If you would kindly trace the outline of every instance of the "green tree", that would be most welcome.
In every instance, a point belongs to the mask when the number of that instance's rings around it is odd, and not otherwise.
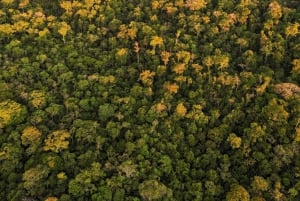
[[[110,118],[114,116],[115,114],[115,107],[114,109],[113,105],[106,103],[104,104],[99,106],[98,113],[100,120],[105,122],[106,121]]]
[[[31,168],[25,171],[23,175],[24,188],[27,190],[30,195],[34,196],[38,196],[42,194],[45,190],[45,181],[49,173],[49,171],[46,167],[39,165],[37,167]]]
[[[169,189],[163,184],[155,180],[146,180],[139,185],[139,192],[143,200],[156,200],[165,197],[170,197],[172,193],[173,192]]]

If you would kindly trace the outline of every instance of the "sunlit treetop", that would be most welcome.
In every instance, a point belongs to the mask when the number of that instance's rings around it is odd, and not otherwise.
[[[189,9],[195,11],[193,10],[198,10],[202,9],[206,7],[207,1],[205,0],[188,0],[185,2],[185,6]]]
[[[4,127],[8,125],[17,124],[23,121],[25,117],[27,112],[25,107],[18,103],[11,100],[5,100],[7,101],[0,102],[0,128]]]

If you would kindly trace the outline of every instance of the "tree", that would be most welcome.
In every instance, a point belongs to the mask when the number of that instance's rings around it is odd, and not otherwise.
[[[38,196],[42,194],[44,190],[43,187],[45,186],[45,182],[44,181],[47,177],[49,173],[49,171],[46,167],[39,165],[37,167],[31,168],[25,171],[23,175],[24,188],[28,191],[30,195],[34,196]]]
[[[172,55],[171,52],[166,51],[162,51],[161,54],[161,58],[165,66],[168,64],[170,56]]]
[[[140,79],[144,85],[148,86],[152,86],[153,82],[153,77],[155,76],[155,72],[149,70],[145,70],[141,72],[139,77],[139,81]]]
[[[42,148],[46,151],[52,151],[58,153],[62,151],[63,149],[67,149],[69,144],[69,142],[68,140],[70,137],[71,136],[69,132],[65,130],[58,130],[49,134],[45,140],[45,146]]]
[[[170,197],[172,193],[170,189],[169,189],[163,184],[155,180],[146,180],[139,185],[139,192],[143,200],[150,200],[148,201],[159,199],[165,197]]]
[[[266,126],[262,126],[255,122],[253,122],[252,124],[251,122],[250,128],[245,128],[244,131],[247,135],[249,140],[254,143],[258,141],[261,141],[262,139],[266,134],[265,129],[266,131]]]
[[[179,103],[176,107],[176,112],[179,116],[184,117],[186,115],[187,111],[186,107],[182,104],[184,103]]]
[[[300,73],[300,59],[294,59],[292,62],[293,66],[292,69],[292,73],[296,74],[294,75],[299,75]]]
[[[242,139],[239,137],[235,135],[237,134],[231,133],[227,139],[227,140],[230,144],[233,149],[236,149],[240,147],[242,142]]]
[[[193,11],[195,11],[205,8],[207,3],[206,0],[187,0],[185,4],[185,6],[189,9]]]
[[[285,29],[286,38],[287,37],[292,36],[292,37],[297,35],[299,32],[298,27],[299,29],[300,24],[299,26],[299,23],[295,23],[293,24],[289,24]]]
[[[43,201],[58,201],[58,198],[56,197],[48,197]]]
[[[20,104],[14,101],[10,100],[6,100],[1,102],[0,103],[0,128],[2,128],[11,125],[15,125],[20,123],[25,119],[27,112],[26,108]]]
[[[21,136],[22,144],[26,146],[30,145],[29,146],[29,148],[27,150],[30,154],[35,152],[35,151],[38,147],[40,145],[41,139],[41,131],[37,129],[38,128],[31,126],[27,126],[23,131]]]
[[[254,191],[267,191],[269,187],[269,184],[268,183],[263,177],[259,176],[255,176],[251,184],[252,187]]]
[[[226,195],[226,201],[250,201],[250,196],[247,190],[242,186],[238,184],[233,184],[235,185],[232,185],[230,190]]]
[[[157,46],[160,47],[163,45],[164,41],[162,37],[158,36],[153,36],[151,39],[150,45],[153,47],[154,50],[156,46],[157,48]]]
[[[44,92],[37,90],[35,90],[31,92],[29,96],[29,99],[31,103],[34,108],[43,108],[45,106],[47,102],[46,95]]]
[[[113,117],[115,114],[115,107],[114,109],[113,105],[106,103],[104,104],[99,106],[98,113],[100,120],[105,122],[106,121],[111,117]]]
[[[58,32],[62,37],[65,44],[65,38],[67,34],[71,29],[71,27],[65,22],[61,22],[59,25],[58,30]]]

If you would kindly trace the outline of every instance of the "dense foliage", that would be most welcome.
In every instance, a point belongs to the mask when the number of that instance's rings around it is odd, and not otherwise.
[[[0,7],[0,171],[0,200],[17,201],[23,200],[72,201],[137,201],[141,200],[232,201],[300,201],[300,100],[299,96],[300,66],[300,3],[296,0],[142,0],[0,0]]]

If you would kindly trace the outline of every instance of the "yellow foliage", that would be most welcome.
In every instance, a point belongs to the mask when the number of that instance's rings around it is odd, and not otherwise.
[[[14,33],[15,31],[14,27],[12,27],[14,26],[9,24],[5,23],[7,24],[0,24],[0,33],[3,32],[1,33],[5,33],[9,35]]]
[[[190,61],[191,57],[191,53],[186,51],[180,51],[176,53],[176,56],[178,61],[182,61],[186,64]]]
[[[136,6],[138,7],[134,8],[134,11],[133,16],[138,17],[142,15],[142,12],[140,6]]]
[[[222,70],[225,68],[227,68],[229,65],[229,57],[226,55],[219,55],[215,57],[215,63],[219,65],[219,69]]]
[[[63,40],[64,38],[65,37],[67,33],[71,28],[66,22],[61,22],[59,26],[58,32],[61,36],[62,34]]]
[[[30,126],[26,127],[23,131],[21,136],[22,144],[25,145],[35,145],[39,144],[39,143],[41,139],[41,134],[40,129],[39,131],[36,127]]]
[[[256,92],[259,94],[263,94],[265,91],[271,80],[271,77],[268,77],[268,76],[264,78],[265,82],[260,86],[256,87]]]
[[[249,193],[243,186],[236,184],[234,184],[231,188],[229,192],[227,193],[226,197],[226,201],[250,201],[250,197]]]
[[[88,17],[88,16],[90,12],[89,10],[85,9],[80,9],[75,13],[78,15],[82,17]]]
[[[47,102],[45,93],[41,91],[37,90],[35,90],[31,92],[29,98],[30,96],[30,102],[34,108],[41,108],[46,105]]]
[[[10,100],[5,100],[7,101],[0,102],[0,128],[1,128],[7,125],[15,123],[19,123],[20,120],[22,120],[23,113],[25,113],[26,112],[24,108],[19,104],[15,102]]]
[[[230,144],[233,149],[239,148],[241,145],[242,141],[243,140],[239,137],[235,135],[237,134],[231,133],[227,139],[227,140]]]
[[[161,47],[159,46],[163,45],[163,41],[164,42],[162,37],[157,36],[153,36],[150,42],[150,45],[154,48],[157,46]]]
[[[165,104],[161,103],[157,103],[155,106],[155,109],[157,113],[159,113],[163,111],[167,108]]]
[[[280,19],[282,16],[282,10],[281,5],[276,1],[274,1],[270,3],[269,6],[269,12],[270,16],[274,19]]]
[[[57,174],[57,178],[60,180],[64,180],[68,178],[67,177],[65,173],[66,172],[61,172]]]
[[[204,24],[208,24],[210,21],[210,17],[208,16],[204,16],[203,15],[202,20]]]
[[[58,198],[54,197],[48,197],[48,198],[44,200],[46,201],[58,201]]]
[[[147,85],[151,85],[153,82],[153,77],[155,76],[155,72],[149,70],[145,70],[141,72],[139,78],[139,80],[141,80],[143,84]]]
[[[269,184],[268,183],[263,177],[259,176],[255,176],[253,181],[252,182],[251,186],[252,186],[254,190],[261,191],[267,191],[269,187]]]
[[[179,116],[183,116],[182,117],[186,115],[187,111],[186,107],[182,104],[184,103],[179,103],[176,107],[176,112]]]
[[[152,9],[155,10],[159,8],[161,8],[162,5],[158,2],[160,1],[153,1],[152,4]]]
[[[123,39],[128,37],[127,34],[127,26],[124,24],[120,25],[120,29],[119,27],[120,30],[117,35],[117,37]]]
[[[172,84],[171,84],[168,82],[167,81],[164,85],[165,90],[166,89],[171,93],[172,93],[176,94],[178,91],[179,87],[176,83]]]
[[[239,46],[244,47],[248,47],[249,43],[247,39],[243,38],[238,38],[236,42]]]
[[[55,159],[53,156],[48,156],[47,159],[47,163],[50,168],[54,168],[56,164]]]
[[[137,29],[136,27],[131,27],[133,28],[129,28],[127,31],[127,34],[129,38],[133,40],[135,37],[136,39]]]
[[[286,36],[294,36],[298,34],[299,32],[298,27],[299,29],[299,23],[294,23],[296,24],[290,24],[286,27],[285,32]]]
[[[176,7],[175,8],[171,2],[168,6],[167,4],[165,8],[166,9],[166,13],[169,15],[173,14],[174,13],[178,10]]]
[[[120,57],[125,56],[127,56],[128,52],[127,48],[122,48],[118,49],[118,50],[116,54],[116,56]]]
[[[45,151],[49,151],[49,150],[57,153],[61,151],[63,149],[67,149],[69,144],[68,138],[69,140],[70,136],[70,133],[64,130],[53,131],[50,135],[49,134],[45,140],[45,144],[44,149]]]
[[[191,10],[199,10],[206,7],[207,2],[205,1],[207,0],[187,0],[185,4],[186,7]]]
[[[192,64],[191,66],[196,72],[200,72],[203,68],[204,67],[198,64]]]
[[[94,0],[84,0],[84,6],[89,9],[93,7],[93,4],[94,6],[97,2]],[[101,3],[101,0],[100,1]]]
[[[21,0],[19,4],[19,8],[24,8],[29,4],[29,0]]]
[[[12,25],[13,29],[18,32],[23,31],[24,31],[29,27],[29,23],[25,21],[21,20],[18,21]]]
[[[173,71],[177,74],[183,74],[186,69],[186,67],[184,63],[179,63],[181,64],[177,64],[173,69]]]
[[[15,1],[13,0],[1,0],[2,3],[7,4],[8,4],[8,5],[13,3]]]
[[[112,84],[116,82],[116,78],[114,76],[110,75],[108,76],[100,76],[100,83],[107,84]]]
[[[49,29],[48,28],[44,28],[41,32],[40,30],[38,34],[39,34],[39,37],[44,37],[50,33]]]
[[[60,3],[60,7],[64,9],[65,9],[65,13],[69,15],[70,13],[71,15],[72,9],[72,2],[70,1],[63,1]]]
[[[292,72],[293,73],[297,75],[300,74],[300,59],[294,59],[292,62],[293,65]]]
[[[214,61],[212,57],[213,56],[208,56],[204,58],[203,63],[206,67],[210,68],[214,63]]]
[[[186,82],[187,81],[187,77],[186,76],[178,75],[180,76],[176,76],[174,79],[175,81],[180,82]]]
[[[171,53],[167,51],[162,51],[161,54],[161,58],[164,63],[164,65],[167,65],[169,61],[169,59],[171,55]]]

